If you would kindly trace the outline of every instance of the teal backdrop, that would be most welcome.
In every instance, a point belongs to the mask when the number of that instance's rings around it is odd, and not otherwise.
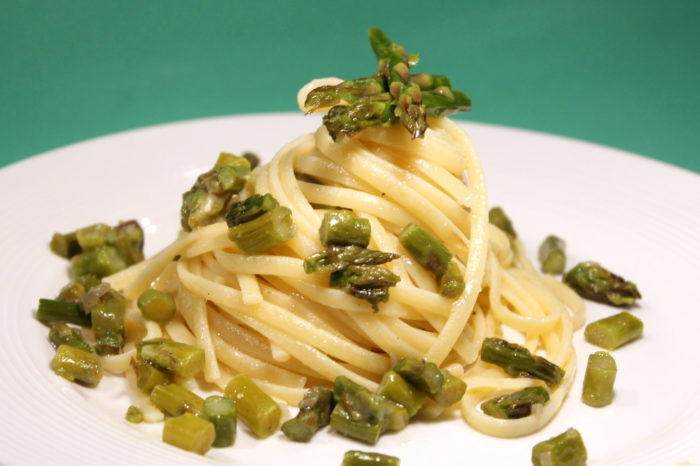
[[[375,67],[366,34],[368,26],[381,27],[391,38],[422,57],[418,70],[449,75],[455,88],[465,91],[473,100],[473,111],[459,118],[536,130],[582,139],[627,150],[700,173],[700,139],[698,83],[700,75],[700,0],[475,1],[334,1],[278,2],[266,1],[0,0],[0,167],[66,144],[101,135],[155,124],[212,116],[296,110],[295,96],[299,87],[312,78],[332,75],[351,78],[372,73]]]

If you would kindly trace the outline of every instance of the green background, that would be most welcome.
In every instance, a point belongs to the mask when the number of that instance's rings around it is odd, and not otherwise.
[[[366,37],[367,27],[378,26],[410,53],[419,52],[422,59],[416,70],[449,75],[455,88],[465,91],[473,100],[473,111],[460,118],[538,130],[597,142],[668,162],[700,173],[700,139],[698,82],[700,75],[700,1],[454,1],[290,2],[252,1],[116,1],[0,0],[0,167],[56,147],[93,137],[148,125],[209,116],[295,110],[297,89],[311,78],[333,75],[349,79],[373,73],[375,60]]]

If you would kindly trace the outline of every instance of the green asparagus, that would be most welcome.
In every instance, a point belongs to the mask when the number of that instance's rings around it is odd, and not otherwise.
[[[564,271],[566,263],[566,253],[565,255],[566,244],[564,240],[554,235],[549,235],[543,242],[539,248],[538,253],[538,257],[541,263],[541,269],[543,273],[552,274],[560,274]]]
[[[355,245],[365,248],[369,244],[371,232],[371,227],[368,219],[357,217],[352,211],[346,210],[325,212],[319,231],[321,243],[325,246],[342,246]]]
[[[62,344],[58,347],[51,365],[52,370],[58,375],[71,381],[93,387],[98,385],[103,375],[103,368],[100,358],[95,354],[66,344]]]
[[[305,258],[304,263],[304,269],[306,273],[323,273],[334,272],[345,269],[352,265],[379,265],[396,259],[401,256],[397,254],[368,249],[358,246],[351,245],[349,246],[329,246],[322,250]]]
[[[372,76],[348,81],[344,81],[336,85],[326,85],[315,88],[306,96],[305,105],[309,112],[312,112],[342,104],[346,105],[351,104],[363,97],[375,96],[384,92],[385,90],[384,80],[378,76]]]
[[[252,170],[256,168],[260,163],[260,159],[258,155],[252,152],[246,152],[242,154],[242,157],[248,161],[249,162],[250,170]]]
[[[47,299],[40,299],[36,314],[36,318],[44,324],[50,324],[56,322],[60,322],[69,323],[86,327],[91,325],[91,320],[89,315],[85,313],[79,302],[62,301]]]
[[[549,400],[549,393],[542,387],[528,387],[522,390],[497,397],[486,401],[481,404],[481,408],[483,412],[490,416],[502,419],[515,419],[525,417],[531,414],[533,405],[542,405]]]
[[[203,417],[214,425],[216,436],[212,446],[217,447],[228,447],[234,444],[236,435],[237,415],[236,403],[232,400],[228,398],[216,395],[213,395],[206,398],[203,405]]]
[[[587,452],[580,433],[576,429],[570,428],[567,431],[555,437],[537,444],[533,447],[531,459],[534,466],[585,466],[587,458]]]
[[[636,299],[640,299],[641,295],[634,283],[630,282],[606,269],[596,262],[581,262],[564,275],[563,281],[577,293],[585,298],[600,302],[617,306],[624,306],[633,304]]]
[[[503,368],[509,375],[516,376],[525,376],[537,378],[542,380],[550,386],[555,386],[559,384],[564,377],[565,371],[555,364],[540,356],[531,354],[529,350],[515,343],[510,343],[505,340],[493,337],[489,337],[482,342],[481,359],[485,362],[495,364]]]
[[[82,299],[81,302],[86,312],[89,312],[93,331],[97,340],[96,349],[99,355],[119,353],[124,342],[125,331],[124,320],[126,301],[122,295],[111,288],[108,284],[104,283],[90,289]]]
[[[489,212],[489,222],[497,227],[501,230],[506,233],[511,240],[517,238],[517,234],[509,217],[506,215],[504,210],[500,207],[493,207]]]
[[[178,376],[183,377],[191,377],[197,374],[203,370],[205,363],[204,351],[200,348],[165,338],[155,338],[148,340],[144,340],[136,343],[137,355],[137,359],[148,362],[163,370],[172,372]]]
[[[143,412],[137,407],[133,405],[130,405],[127,410],[125,418],[128,422],[135,423],[139,423],[143,422],[144,418]]]
[[[216,437],[215,427],[212,423],[202,418],[189,413],[166,420],[163,430],[162,439],[164,442],[185,450],[203,455],[210,449]]]
[[[400,462],[399,458],[393,456],[372,452],[366,452],[354,450],[345,452],[342,464],[341,466],[399,466]]]
[[[333,430],[344,435],[364,442],[373,445],[377,442],[383,430],[382,422],[375,420],[365,420],[361,419],[357,420],[353,419],[347,408],[341,403],[337,403],[331,412],[330,421],[330,425]]]
[[[72,232],[67,234],[55,233],[53,235],[50,244],[50,248],[52,252],[62,257],[70,259],[72,257],[82,252],[80,245],[77,240],[76,232]]]
[[[101,278],[111,275],[124,269],[129,265],[118,249],[114,246],[105,244],[99,248],[88,250],[71,258],[71,266],[73,277],[79,277],[86,274],[91,274]]]
[[[169,384],[161,384],[154,387],[150,394],[150,399],[153,404],[166,414],[170,416],[179,416],[187,412],[199,416],[203,414],[204,400],[196,394],[179,384],[171,383]]]
[[[623,312],[592,322],[587,325],[584,332],[585,339],[590,343],[609,350],[613,350],[642,336],[643,332],[643,322],[638,318],[628,312]]]
[[[237,413],[246,425],[260,438],[266,438],[273,434],[278,428],[280,424],[282,412],[278,404],[268,395],[264,392],[247,376],[242,374],[238,374],[232,378],[225,388],[224,396],[236,402]]]
[[[295,418],[289,420],[282,424],[282,431],[289,439],[299,442],[308,442],[312,437],[316,431],[330,423],[330,414],[333,408],[334,402],[332,391],[324,387],[317,386],[306,391],[302,400],[299,405],[299,411]]]
[[[245,255],[249,255],[262,254],[273,248],[282,244],[291,239],[295,231],[290,209],[282,206],[278,206],[252,220],[234,226],[229,228],[228,233],[229,237]]]
[[[599,351],[589,355],[584,380],[582,396],[582,401],[589,406],[600,407],[605,406],[611,403],[613,399],[613,389],[617,371],[617,367],[614,358],[608,353],[603,351]]]
[[[255,219],[279,205],[276,199],[271,194],[267,193],[263,195],[259,194],[255,194],[242,201],[234,203],[229,209],[226,215],[227,226],[232,227]]]
[[[169,321],[175,316],[177,310],[174,298],[172,294],[167,292],[149,288],[142,293],[138,298],[137,305],[145,319],[155,321],[162,325],[166,324]]]
[[[378,309],[378,304],[382,302],[387,302],[389,297],[389,287],[394,286],[399,282],[400,278],[387,269],[377,266],[357,266],[353,265],[344,269],[331,273],[329,284],[332,287],[339,287],[344,289],[354,297],[368,301],[376,312]]]
[[[409,416],[412,417],[416,414],[426,401],[426,397],[425,393],[409,383],[395,371],[392,370],[384,373],[376,393],[388,399],[405,407]]]
[[[155,386],[167,384],[171,383],[173,379],[173,374],[167,371],[163,371],[157,368],[153,365],[145,361],[133,359],[130,361],[136,374],[136,383],[138,388],[149,396]]]
[[[430,398],[441,406],[448,407],[460,400],[466,391],[466,385],[464,381],[441,369],[433,362],[420,361],[412,358],[404,358],[395,365],[392,370],[396,372],[408,382],[418,389],[426,393]]]
[[[91,351],[90,345],[86,343],[81,334],[77,330],[70,327],[62,322],[56,322],[51,324],[49,335],[49,340],[55,348],[56,348],[62,344],[66,344],[89,352]]]

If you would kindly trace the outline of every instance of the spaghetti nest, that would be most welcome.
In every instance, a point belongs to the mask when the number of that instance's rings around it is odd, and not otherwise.
[[[270,163],[255,170],[240,196],[269,193],[291,212],[296,231],[294,238],[262,255],[243,256],[227,236],[227,225],[222,221],[185,234],[149,260],[108,278],[111,284],[133,302],[149,286],[174,293],[179,315],[164,327],[145,321],[133,305],[127,313],[127,344],[122,355],[106,357],[106,369],[125,373],[133,388],[134,374],[129,362],[134,355],[134,341],[163,335],[204,348],[207,359],[202,379],[223,387],[233,373],[246,373],[272,396],[296,406],[308,386],[330,383],[341,374],[373,391],[384,373],[401,357],[430,360],[468,383],[461,405],[463,417],[474,428],[494,436],[518,436],[537,430],[556,413],[570,387],[575,370],[572,331],[583,322],[583,305],[579,298],[555,280],[540,276],[520,252],[524,249],[488,222],[487,194],[480,162],[470,138],[455,124],[446,118],[433,118],[423,139],[412,139],[402,127],[370,128],[334,143],[324,126],[283,146]],[[370,248],[401,255],[385,266],[401,279],[390,291],[390,299],[375,312],[368,303],[329,285],[327,276],[304,273],[303,259],[323,248],[318,238],[323,213],[339,207],[350,210],[371,223]],[[541,382],[527,378],[512,378],[499,368],[478,360],[483,338],[505,334],[516,339],[533,352],[539,352],[566,371],[565,379],[553,390],[544,408],[523,419],[503,420],[485,415],[478,407],[483,400]],[[453,253],[466,283],[463,293],[455,299],[444,298],[438,291],[434,277],[411,258],[398,242],[398,233],[411,221],[423,225]],[[134,401],[151,421],[161,416],[138,390],[132,390]]]

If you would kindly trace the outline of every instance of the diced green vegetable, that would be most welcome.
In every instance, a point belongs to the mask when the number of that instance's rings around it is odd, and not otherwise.
[[[439,278],[438,287],[440,294],[448,298],[454,299],[460,296],[464,290],[466,286],[463,275],[459,269],[457,262],[455,260],[451,260],[448,264],[446,272]]]
[[[364,248],[369,244],[371,233],[371,228],[369,220],[357,217],[352,211],[346,210],[341,210],[337,211],[331,211],[324,214],[319,232],[321,243],[325,246],[343,246],[356,245]]]
[[[355,450],[350,450],[345,453],[343,459],[342,466],[399,466],[400,462],[399,458],[393,456],[372,452],[366,452]]]
[[[170,416],[179,416],[187,412],[191,413],[198,416],[202,415],[203,411],[204,400],[193,392],[178,384],[172,383],[158,385],[154,387],[150,394],[150,399],[153,404],[166,414]]]
[[[397,363],[392,369],[411,384],[420,390],[428,394],[433,396],[439,392],[442,386],[445,377],[444,374],[435,363],[431,362],[422,361],[412,358],[404,358]]]
[[[137,357],[142,360],[150,363],[161,369],[172,372],[181,377],[190,377],[195,375],[204,369],[205,363],[204,351],[200,348],[165,338],[155,338],[148,340],[144,340],[136,343],[137,353]]]
[[[55,348],[59,347],[61,344],[65,344],[90,352],[91,350],[90,345],[86,342],[78,331],[61,322],[55,322],[51,324],[49,335],[49,340]]]
[[[564,275],[563,281],[576,292],[584,298],[616,306],[632,305],[636,299],[640,299],[641,295],[634,283],[630,282],[606,269],[596,262],[581,262]]]
[[[127,268],[128,264],[117,248],[110,245],[104,245],[96,249],[92,249],[72,257],[71,262],[72,273],[75,278],[86,274],[91,274],[100,278],[108,276]]]
[[[173,295],[167,292],[149,288],[142,293],[137,300],[137,304],[145,319],[151,320],[163,325],[172,319],[177,312],[176,305]]]
[[[580,433],[576,429],[570,428],[567,431],[555,437],[537,444],[533,447],[531,460],[534,466],[585,466],[587,459],[587,452]]]
[[[613,389],[617,372],[617,368],[615,360],[609,353],[603,351],[599,351],[589,355],[584,380],[582,396],[582,401],[589,406],[600,407],[608,405],[612,402],[614,394]]]
[[[531,354],[529,350],[517,344],[508,342],[502,339],[490,337],[483,340],[481,352],[481,359],[486,362],[495,364],[501,367],[509,374],[513,376],[527,376],[537,378],[543,380],[550,386],[555,386],[559,384],[564,377],[565,371],[555,364],[540,356]]]
[[[263,195],[259,194],[255,194],[242,201],[233,204],[229,209],[226,215],[227,226],[231,227],[254,220],[265,213],[270,211],[280,204],[276,200],[271,194],[267,193]]]
[[[91,326],[91,321],[90,316],[84,312],[79,303],[45,299],[40,299],[36,315],[37,319],[43,323],[48,324],[56,322],[63,322],[83,326]]]
[[[612,350],[641,337],[643,333],[643,323],[639,318],[625,311],[596,321],[587,325],[584,332],[584,336],[587,342],[608,350]]]
[[[54,358],[51,364],[52,370],[58,375],[65,378],[70,381],[80,383],[88,386],[93,387],[98,385],[103,375],[103,369],[100,358],[96,354],[65,344],[63,344],[58,347]]]
[[[131,363],[136,374],[136,382],[139,389],[145,393],[150,394],[155,386],[163,384],[168,384],[172,382],[173,378],[172,373],[163,371],[157,368],[151,364],[145,361],[132,359]]]
[[[135,423],[139,423],[143,422],[144,418],[143,412],[137,407],[133,405],[130,405],[127,410],[125,418],[128,422]]]
[[[299,405],[299,411],[295,418],[289,420],[282,424],[282,431],[289,439],[299,442],[308,442],[317,430],[329,424],[330,420],[330,414],[334,404],[333,392],[325,387],[316,386],[306,391],[302,400]]]
[[[206,398],[203,405],[203,417],[214,424],[216,436],[212,446],[217,447],[228,447],[234,444],[236,435],[237,415],[236,403],[232,400],[221,396],[213,395]]]
[[[124,317],[126,300],[122,295],[114,290],[106,284],[93,288],[83,297],[82,302],[86,312],[90,313],[91,322],[93,331],[97,339],[97,343],[96,347],[98,354],[118,354],[124,342]]]
[[[489,222],[497,227],[503,231],[508,235],[511,240],[517,238],[517,234],[509,217],[506,215],[504,210],[500,207],[493,207],[489,212]]]
[[[401,257],[397,254],[363,248],[359,246],[351,245],[349,246],[329,246],[323,250],[306,257],[304,261],[304,268],[306,273],[325,273],[334,272],[345,269],[352,265],[379,265]]]
[[[566,256],[565,252],[566,248],[566,244],[564,240],[554,235],[549,235],[540,246],[538,252],[538,257],[541,264],[541,269],[543,273],[552,274],[560,274],[564,271],[566,263]]]
[[[408,382],[396,372],[392,370],[384,374],[377,390],[377,394],[381,395],[388,399],[405,407],[409,416],[412,417],[416,414],[426,401],[426,395],[421,391]]]
[[[99,223],[80,228],[76,231],[76,239],[82,251],[86,251],[99,248],[107,244],[108,235],[110,231],[110,227],[103,223]]]
[[[163,430],[162,438],[164,442],[185,450],[203,455],[210,449],[216,437],[215,428],[212,423],[202,418],[189,413],[166,420]]]
[[[260,438],[266,438],[273,434],[279,427],[281,420],[281,410],[278,404],[268,395],[264,392],[247,376],[242,374],[238,374],[232,378],[225,388],[225,396],[236,402],[237,410],[238,415],[249,428]]]
[[[374,419],[370,420],[360,419],[354,419],[343,403],[337,403],[333,409],[330,419],[330,425],[332,429],[341,434],[364,442],[373,445],[377,442],[379,437],[383,431],[383,423],[379,420]]]
[[[533,405],[544,405],[549,399],[549,393],[542,387],[528,387],[522,390],[497,397],[484,402],[480,405],[483,412],[490,416],[502,419],[517,419],[531,415]]]
[[[78,254],[82,251],[78,242],[75,231],[67,234],[54,233],[50,243],[50,248],[52,252],[60,256],[68,259]]]
[[[291,210],[286,207],[278,206],[252,220],[234,226],[229,228],[228,233],[229,237],[245,255],[261,254],[266,252],[271,249],[284,243],[293,237],[295,230],[291,215]]]

